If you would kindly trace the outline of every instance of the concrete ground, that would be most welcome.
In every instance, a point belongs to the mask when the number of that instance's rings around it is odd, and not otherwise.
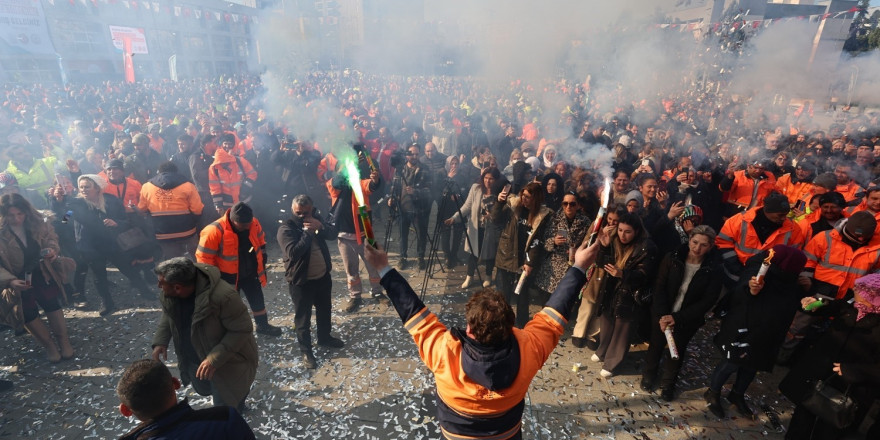
[[[274,339],[258,335],[260,365],[244,417],[260,439],[418,439],[439,437],[431,375],[418,358],[416,348],[391,307],[369,302],[354,315],[341,312],[347,293],[340,259],[333,243],[329,243],[333,259],[333,334],[346,341],[346,347],[335,351],[317,347],[318,370],[304,370],[292,330],[292,306],[282,274],[277,246],[270,246],[269,286],[264,290],[272,324],[285,327],[283,336]],[[645,347],[635,346],[621,374],[606,380],[597,375],[602,366],[588,361],[592,351],[572,347],[568,332],[537,376],[529,390],[524,418],[525,439],[781,439],[783,435],[760,408],[764,404],[786,426],[793,406],[774,390],[786,369],[778,368],[774,374],[760,373],[747,394],[758,415],[754,420],[734,416],[720,420],[708,413],[702,397],[708,374],[720,356],[709,340],[718,322],[711,322],[696,337],[680,377],[676,401],[668,403],[639,389],[639,370]],[[14,381],[14,390],[4,393],[0,402],[0,439],[91,439],[118,438],[137,423],[118,414],[115,386],[126,364],[150,355],[150,340],[160,314],[157,303],[138,297],[115,271],[111,273],[120,310],[105,319],[96,312],[99,302],[93,289],[89,291],[90,306],[84,310],[65,309],[76,359],[51,365],[29,335],[14,336],[10,330],[0,334],[5,349],[0,356],[0,378]],[[469,294],[460,288],[464,275],[463,265],[450,272],[438,273],[429,282],[424,302],[448,325],[463,326],[463,309]],[[195,407],[210,406],[210,398],[200,397],[189,387],[179,393],[188,396]],[[413,269],[403,272],[418,293],[425,273]],[[178,374],[172,349],[168,358],[174,374]],[[537,301],[533,302],[532,313],[541,309]]]

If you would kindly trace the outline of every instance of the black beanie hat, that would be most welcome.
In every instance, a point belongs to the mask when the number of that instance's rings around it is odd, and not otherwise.
[[[846,201],[843,195],[835,191],[833,191],[820,195],[819,200],[820,206],[828,203],[832,203],[842,208],[846,206]]]
[[[231,221],[239,223],[251,223],[253,220],[253,212],[251,208],[246,204],[240,201],[231,208],[229,217]]]
[[[764,200],[764,206],[763,208],[765,213],[787,213],[791,210],[787,197],[783,195],[776,192],[772,192]]]

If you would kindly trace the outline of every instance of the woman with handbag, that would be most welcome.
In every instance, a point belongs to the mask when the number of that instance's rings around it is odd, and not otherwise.
[[[647,351],[641,385],[643,391],[653,392],[662,356],[663,366],[660,380],[661,398],[666,401],[673,401],[675,382],[682,365],[688,343],[705,323],[705,315],[716,302],[721,288],[720,254],[714,246],[716,234],[712,228],[702,225],[691,228],[689,240],[675,251],[667,254],[659,266],[653,292],[650,345]],[[671,329],[678,356],[674,359],[669,355],[665,330]]]
[[[801,299],[801,309],[811,309],[816,314],[834,318],[827,332],[811,346],[807,347],[802,357],[791,369],[779,386],[780,391],[796,405],[785,439],[815,439],[860,438],[875,439],[880,438],[880,424],[875,420],[865,437],[850,436],[855,434],[875,400],[880,398],[880,274],[871,274],[856,280],[853,290],[854,294],[852,305],[844,299],[827,302],[816,308],[818,299],[810,297]],[[835,404],[823,396],[846,396],[850,404],[844,405]],[[823,392],[816,392],[824,386]]]
[[[628,352],[631,338],[639,311],[648,302],[652,275],[656,269],[656,247],[649,238],[638,216],[632,213],[623,213],[620,217],[614,234],[614,228],[610,226],[605,228],[599,238],[600,249],[595,266],[604,270],[599,291],[598,305],[599,326],[601,334],[599,346],[590,359],[594,362],[603,362],[603,368],[600,372],[601,376],[607,378],[613,376]]]
[[[496,202],[498,193],[493,193],[493,187],[501,179],[501,175],[497,168],[487,168],[482,171],[480,183],[472,184],[465,201],[459,210],[457,210],[444,222],[446,226],[464,222],[467,218],[467,235],[470,239],[465,242],[465,250],[469,253],[466,265],[466,277],[461,287],[465,289],[472,287],[477,282],[473,279],[479,262],[483,260],[485,267],[485,278],[483,278],[483,287],[488,287],[491,283],[499,232],[498,228],[491,222],[489,213]],[[484,257],[491,252],[491,258]]]
[[[797,285],[797,278],[806,263],[806,257],[800,249],[776,244],[772,249],[773,254],[768,271],[760,280],[756,276],[770,251],[764,251],[748,259],[739,285],[729,293],[729,310],[722,320],[720,329],[713,340],[723,353],[722,359],[710,376],[710,384],[704,396],[712,413],[721,419],[726,415],[720,401],[720,394],[723,386],[731,375],[736,374],[736,378],[726,400],[734,405],[741,416],[750,417],[754,414],[745,401],[745,392],[759,371],[772,371],[778,352],[798,306],[802,292]]]
[[[76,179],[79,192],[75,198],[68,197],[62,189],[55,187],[53,206],[56,212],[70,212],[74,223],[77,247],[82,255],[82,259],[95,275],[95,284],[104,304],[99,312],[102,317],[108,315],[115,311],[115,305],[109,289],[106,268],[108,260],[125,276],[130,280],[135,289],[148,298],[153,296],[151,290],[141,276],[140,272],[133,267],[130,259],[123,254],[123,250],[120,246],[129,247],[137,240],[132,232],[124,207],[119,199],[102,191],[107,182],[99,175],[85,174]],[[77,291],[84,293],[85,277],[87,267],[83,267],[78,271],[75,281]]]
[[[0,288],[5,300],[21,304],[20,321],[37,342],[45,348],[47,359],[54,363],[74,357],[74,350],[70,343],[60,299],[63,294],[61,276],[53,265],[60,252],[57,237],[50,223],[46,222],[27,200],[19,194],[7,194],[0,197]],[[39,308],[43,309],[49,323],[49,329],[39,317]]]

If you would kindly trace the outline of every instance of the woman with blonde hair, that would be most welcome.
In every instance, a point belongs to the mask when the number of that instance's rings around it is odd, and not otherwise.
[[[102,317],[111,314],[115,309],[114,301],[110,294],[106,268],[107,262],[111,262],[125,276],[129,279],[140,294],[147,298],[154,296],[139,272],[124,255],[116,240],[119,235],[131,228],[124,206],[118,198],[102,192],[107,183],[100,175],[84,174],[77,179],[78,195],[73,198],[67,196],[62,188],[55,187],[52,193],[54,197],[53,206],[56,212],[64,214],[69,213],[73,220],[77,246],[87,267],[91,269],[95,276],[95,284],[104,304],[99,312]],[[78,292],[84,293],[86,266],[78,271],[75,281],[75,287]]]

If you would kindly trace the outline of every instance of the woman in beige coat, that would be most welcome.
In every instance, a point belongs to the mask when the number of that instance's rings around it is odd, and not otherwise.
[[[21,303],[20,312],[16,311],[14,321],[23,322],[24,326],[37,342],[45,348],[47,359],[53,363],[72,358],[75,354],[69,339],[60,301],[63,282],[52,264],[59,254],[58,238],[53,229],[22,195],[15,193],[0,196],[0,288],[4,297]],[[46,313],[51,332],[39,317],[39,307]]]

